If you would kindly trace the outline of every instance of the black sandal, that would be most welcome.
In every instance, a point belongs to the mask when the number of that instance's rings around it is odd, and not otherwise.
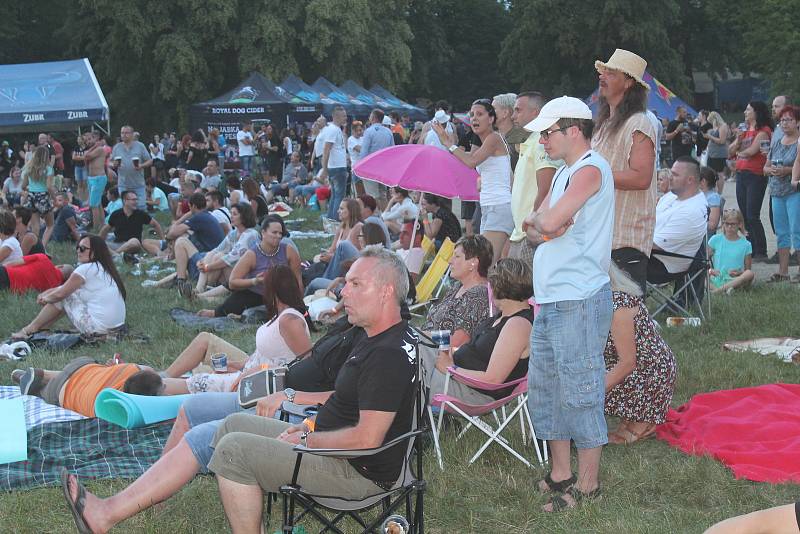
[[[572,486],[566,492],[561,495],[556,495],[550,498],[548,502],[552,507],[550,513],[563,511],[576,508],[580,505],[582,501],[591,501],[600,497],[601,493],[601,489],[599,486],[594,490],[588,493],[585,493]],[[563,497],[568,494],[571,496],[574,502],[572,504]]]
[[[537,488],[542,493],[566,493],[572,485],[577,482],[577,477],[573,472],[569,478],[558,482],[553,481],[552,476],[552,472],[548,472],[540,482],[544,482],[548,486],[548,490],[542,490],[539,483],[537,483]]]
[[[84,486],[76,478],[76,482],[78,489],[78,493],[77,498],[73,501],[70,495],[69,486],[69,473],[65,468],[61,472],[61,480],[64,497],[71,512],[76,526],[80,534],[93,534],[92,530],[87,525],[83,515],[86,493]]]

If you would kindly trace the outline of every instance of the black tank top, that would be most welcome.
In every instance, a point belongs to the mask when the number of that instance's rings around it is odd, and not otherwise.
[[[496,325],[492,324],[498,319],[499,315],[487,319],[476,329],[478,333],[467,343],[459,348],[454,354],[454,362],[458,367],[478,371],[486,371],[495,345],[502,329],[508,320],[513,317],[523,317],[533,323],[533,312],[531,308],[522,310],[511,316],[501,318]],[[519,360],[504,381],[511,381],[525,376],[528,369],[528,358]],[[496,399],[500,399],[510,394],[514,390],[510,387],[495,391],[477,390]]]

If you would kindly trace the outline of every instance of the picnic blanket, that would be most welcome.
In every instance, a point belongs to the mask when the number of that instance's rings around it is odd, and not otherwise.
[[[86,418],[79,413],[46,403],[44,400],[38,397],[26,395],[21,396],[19,386],[0,386],[0,399],[12,399],[22,396],[24,404],[25,412],[26,428],[29,430],[34,427],[46,423],[69,421]]]
[[[241,321],[230,317],[202,317],[191,311],[178,307],[170,309],[170,315],[175,322],[180,326],[184,328],[200,331],[232,331],[245,329],[250,327],[255,324],[260,324],[266,321],[266,314],[264,305],[244,310]]]
[[[761,482],[779,483],[800,481],[800,384],[769,384],[762,386],[719,391],[696,395],[686,404],[668,412],[666,423],[658,427],[656,433],[657,437],[684,452],[693,455],[710,455],[730,468],[736,477]]]
[[[84,479],[119,478],[136,478],[142,475],[160,456],[172,426],[172,422],[165,422],[132,430],[128,430],[96,418],[65,422],[42,424],[28,431],[28,461],[0,465],[0,490],[8,491],[56,484],[60,483],[59,475],[62,467]]]
[[[723,343],[723,348],[730,351],[743,352],[751,351],[763,355],[774,355],[779,357],[783,361],[787,363],[795,362],[800,364],[800,339],[788,337],[775,337],[771,338],[760,338],[744,341],[731,341]]]

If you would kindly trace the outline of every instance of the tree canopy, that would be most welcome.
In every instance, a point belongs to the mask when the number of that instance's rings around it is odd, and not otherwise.
[[[462,110],[473,100],[504,92],[537,89],[549,95],[569,94],[585,98],[596,86],[595,59],[607,59],[616,47],[632,50],[648,60],[648,70],[672,89],[688,99],[693,69],[719,73],[735,70],[760,73],[779,91],[798,94],[794,52],[800,40],[792,21],[800,0],[765,0],[740,11],[724,0],[573,0],[567,3],[550,0],[217,0],[213,2],[193,0],[127,0],[41,0],[30,3],[10,3],[5,10],[4,32],[0,36],[0,63],[14,63],[89,57],[108,99],[115,123],[128,122],[145,131],[186,126],[189,104],[224,93],[254,70],[278,81],[293,73],[310,82],[322,75],[338,84],[350,78],[367,87],[377,82],[409,101],[446,99]]]

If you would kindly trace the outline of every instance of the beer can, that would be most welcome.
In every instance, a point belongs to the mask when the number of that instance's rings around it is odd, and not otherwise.
[[[668,317],[666,320],[666,325],[669,327],[687,326],[696,327],[701,327],[701,319],[698,317]]]

